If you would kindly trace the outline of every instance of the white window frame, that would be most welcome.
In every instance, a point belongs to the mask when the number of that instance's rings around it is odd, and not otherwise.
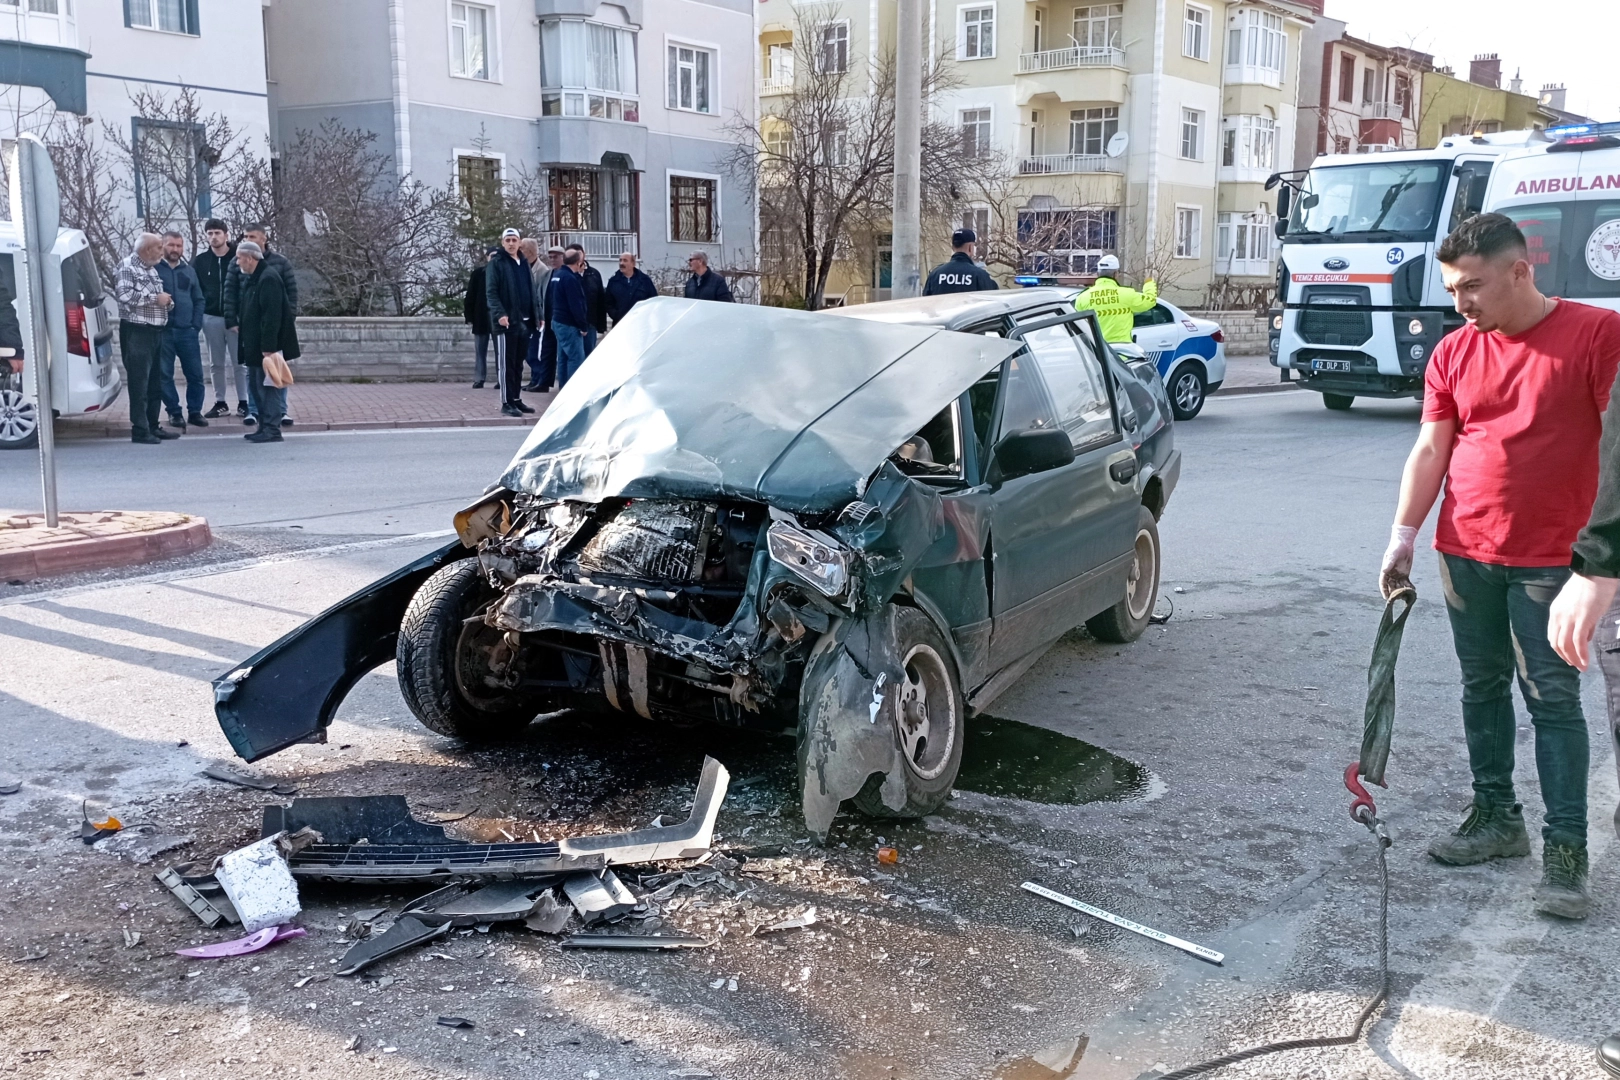
[[[1255,212],[1223,212],[1217,214],[1217,245],[1215,259],[1215,272],[1244,276],[1269,276],[1275,268],[1276,240],[1274,230],[1275,217],[1263,207]],[[1238,236],[1243,236],[1243,250],[1238,250]]]
[[[1212,30],[1213,26],[1213,9],[1202,4],[1186,3],[1184,10],[1183,35],[1183,56],[1205,62],[1209,62]],[[1199,19],[1194,19],[1195,13]]]
[[[957,11],[957,40],[956,59],[963,61],[996,58],[999,34],[997,12],[995,2],[978,1],[959,5]],[[968,15],[989,11],[988,23],[984,19],[975,20],[980,34],[974,52],[968,52]],[[990,30],[990,47],[987,52],[983,47],[983,29],[987,24]]]
[[[1268,174],[1277,170],[1279,125],[1274,117],[1251,114],[1228,115],[1223,122],[1221,167],[1243,173]],[[1225,160],[1225,146],[1228,139],[1233,140],[1233,160],[1229,166]],[[1256,149],[1262,145],[1269,148],[1268,160],[1260,160]]]
[[[1195,260],[1201,258],[1202,224],[1202,214],[1204,207],[1196,204],[1178,204],[1174,207],[1173,258]],[[1190,236],[1184,234],[1183,222],[1190,217],[1193,226]],[[1183,240],[1191,240],[1190,245],[1184,245]]]
[[[507,180],[507,154],[500,152],[463,147],[453,147],[450,154],[451,175],[450,186],[454,195],[459,196],[461,192],[459,186],[460,182],[459,161],[463,158],[480,158],[497,161],[499,165],[499,180],[503,187]]]
[[[984,113],[984,120],[974,120],[975,128],[982,124],[986,134],[982,141],[975,134],[975,156],[986,156],[992,151],[994,143],[994,108],[985,104],[959,108],[957,114],[958,130],[963,136],[964,145],[967,124],[966,117],[967,113]]]
[[[1184,107],[1182,109],[1179,153],[1182,160],[1203,161],[1206,147],[1207,114],[1205,110]],[[1192,146],[1189,154],[1188,141],[1189,128],[1192,128]]]
[[[1070,110],[1068,152],[1072,156],[1100,156],[1106,153],[1106,149],[1113,136],[1107,133],[1107,127],[1112,121],[1116,135],[1120,129],[1120,108],[1116,105],[1083,105],[1079,108]],[[1084,147],[1087,139],[1086,128],[1091,124],[1100,125],[1100,148],[1095,155]],[[1095,110],[1101,114],[1098,118],[1086,115],[1076,118],[1076,113],[1087,114]],[[1114,115],[1107,115],[1111,109]]]
[[[1233,14],[1229,23],[1227,78],[1228,83],[1247,83],[1281,87],[1286,76],[1288,43],[1287,24],[1279,14],[1254,8],[1243,8]]]
[[[666,217],[666,239],[668,243],[687,245],[694,248],[718,249],[722,242],[722,201],[723,193],[722,178],[717,174],[711,174],[682,169],[665,168],[666,182],[664,190],[663,211]],[[673,235],[674,218],[670,211],[672,180],[676,177],[713,181],[714,187],[713,214],[714,224],[714,234],[712,239],[705,241],[676,240]],[[719,250],[710,250],[711,257],[719,256]]]
[[[200,31],[195,25],[191,29],[173,30],[164,29],[160,26],[157,13],[157,0],[136,0],[143,5],[151,20],[148,24],[136,22],[133,9],[129,9],[129,19],[127,26],[132,29],[195,38],[200,37]],[[47,13],[33,11],[26,0],[9,0],[6,6],[17,7],[23,14],[34,15],[43,15]],[[59,1],[57,18],[70,17],[72,12],[65,13],[61,10],[63,6]],[[191,8],[183,2],[182,7],[183,14],[190,14]]]
[[[500,83],[499,10],[494,3],[475,0],[446,0],[447,35],[446,42],[450,77],[483,83]],[[458,25],[454,17],[454,10],[458,6],[482,9],[485,14],[485,58],[486,74],[482,77],[466,72],[457,72],[457,64],[466,62],[465,49],[458,59],[454,46],[454,28]]]
[[[840,74],[848,71],[850,67],[852,41],[851,22],[847,19],[829,20],[820,27],[820,40],[814,43],[815,70],[817,74]],[[827,31],[841,28],[843,32],[843,66],[835,71],[824,66],[827,42]]]
[[[720,114],[718,95],[721,84],[720,73],[720,49],[718,44],[665,35],[664,42],[665,76],[663,80],[667,110],[695,115],[716,116]],[[709,65],[708,110],[683,107],[669,100],[669,65],[674,62],[670,58],[670,50],[683,48],[704,52],[709,55]],[[696,100],[696,85],[694,81],[694,104]]]
[[[768,71],[765,77],[774,81],[786,79],[791,82],[795,74],[795,47],[792,41],[784,43],[774,43],[767,46],[765,52],[765,60]],[[786,67],[785,72],[778,69]]]

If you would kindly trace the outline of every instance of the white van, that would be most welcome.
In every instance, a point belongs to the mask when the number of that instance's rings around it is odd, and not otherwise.
[[[123,385],[111,349],[116,307],[102,285],[84,232],[62,228],[46,260],[44,305],[61,313],[61,319],[47,319],[61,340],[52,340],[51,396],[54,414],[59,416],[82,415],[104,410],[115,401]],[[0,351],[31,343],[30,299],[26,292],[26,252],[22,249],[21,230],[14,222],[0,220]],[[29,448],[38,444],[38,417],[31,347],[26,347],[22,373],[11,373],[9,363],[0,358],[0,450]]]
[[[1505,156],[1493,171],[1483,209],[1511,216],[1525,234],[1538,285],[1542,293],[1620,311],[1620,122],[1549,129],[1550,144]]]

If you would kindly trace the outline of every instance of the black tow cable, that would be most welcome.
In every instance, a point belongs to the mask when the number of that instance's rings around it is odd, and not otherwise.
[[[1406,619],[1416,601],[1416,592],[1408,585],[1389,596],[1377,633],[1368,673],[1368,691],[1361,758],[1347,767],[1343,781],[1354,798],[1350,807],[1351,819],[1364,825],[1374,837],[1380,880],[1380,908],[1378,930],[1379,990],[1359,1013],[1352,1030],[1347,1035],[1286,1040],[1264,1044],[1188,1066],[1159,1076],[1159,1080],[1184,1080],[1252,1059],[1290,1050],[1351,1045],[1360,1041],[1368,1021],[1389,998],[1388,935],[1389,877],[1385,852],[1392,842],[1383,821],[1378,817],[1373,798],[1360,781],[1360,777],[1385,787],[1383,777],[1389,751],[1395,706],[1394,675]],[[1396,603],[1405,603],[1397,615]]]

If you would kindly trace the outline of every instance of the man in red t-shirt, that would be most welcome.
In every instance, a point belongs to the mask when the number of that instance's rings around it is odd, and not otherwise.
[[[1559,657],[1548,640],[1549,607],[1570,572],[1572,544],[1591,511],[1597,487],[1601,420],[1620,361],[1620,314],[1545,296],[1537,289],[1525,239],[1511,218],[1489,213],[1467,220],[1442,243],[1438,253],[1445,285],[1468,324],[1444,338],[1428,364],[1422,428],[1404,471],[1394,524],[1379,583],[1385,595],[1409,580],[1415,536],[1445,484],[1435,540],[1463,686],[1463,722],[1473,779],[1473,806],[1458,829],[1428,849],[1435,859],[1456,866],[1530,854],[1528,837],[1513,787],[1515,724],[1511,687],[1515,674],[1535,727],[1537,769],[1545,803],[1544,873],[1534,899],[1539,912],[1580,919],[1588,913],[1586,832],[1589,753],[1578,671]]]

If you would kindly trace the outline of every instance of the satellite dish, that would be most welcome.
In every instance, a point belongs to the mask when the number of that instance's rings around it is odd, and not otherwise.
[[[1126,151],[1129,141],[1128,133],[1121,131],[1110,137],[1105,149],[1107,156],[1114,158],[1118,158]]]

